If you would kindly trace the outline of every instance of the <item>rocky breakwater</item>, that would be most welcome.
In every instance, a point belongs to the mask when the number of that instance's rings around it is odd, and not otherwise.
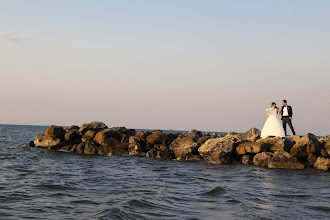
[[[315,168],[327,171],[330,169],[330,137],[326,138],[318,138],[312,134],[307,134],[304,136],[291,136],[284,138],[272,138],[260,139],[260,130],[253,128],[241,135],[233,132],[222,135],[203,133],[197,130],[193,130],[183,133],[165,133],[161,130],[147,131],[137,131],[133,129],[127,129],[124,127],[116,127],[108,128],[103,122],[91,122],[80,127],[76,126],[71,126],[67,128],[53,125],[48,127],[44,134],[39,134],[34,141],[29,142],[24,146],[71,152],[81,154],[97,155],[120,156],[140,156],[153,157],[171,160],[205,160],[212,163],[221,164],[237,164],[254,165],[272,168],[301,169],[306,168]]]

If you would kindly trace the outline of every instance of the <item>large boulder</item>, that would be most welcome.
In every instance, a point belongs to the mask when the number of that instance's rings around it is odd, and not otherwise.
[[[89,130],[92,130],[96,132],[109,128],[102,122],[95,121],[93,122],[87,123],[82,125],[80,129],[79,128],[79,132],[82,136],[83,135]]]
[[[324,148],[328,155],[330,156],[330,138],[327,138],[326,144],[325,144]]]
[[[167,145],[168,147],[172,142],[172,141],[176,139],[179,135],[174,133],[166,133],[165,138],[163,142],[163,144]]]
[[[290,153],[293,157],[297,157],[299,159],[305,159],[310,154],[319,153],[320,151],[319,143],[316,136],[312,134],[308,133],[310,134],[307,134],[303,137],[291,148]]]
[[[92,141],[88,142],[90,141],[88,141],[84,142],[85,145],[84,150],[84,154],[88,154],[93,155],[98,154],[98,152],[100,148],[100,147],[96,142]]]
[[[278,151],[274,153],[272,158],[269,160],[268,167],[271,168],[276,168],[293,169],[303,169],[304,167],[304,165],[300,163],[296,157],[294,157],[288,153],[283,151]]]
[[[173,156],[171,152],[168,147],[162,144],[157,145],[153,146],[156,148],[153,148],[157,151],[156,156],[158,158],[170,160],[174,157]]]
[[[245,133],[241,135],[241,140],[254,141],[260,138],[261,134],[261,131],[256,128],[252,128],[246,132]]]
[[[253,160],[251,159],[253,159],[251,155],[243,155],[242,158],[242,164],[249,165],[247,164],[252,164]]]
[[[271,158],[271,153],[267,152],[264,152],[256,154],[253,158],[253,164],[257,166],[269,167],[268,166],[269,161]]]
[[[64,140],[64,135],[65,137],[66,132],[64,128],[60,126],[50,125],[52,126],[47,127],[46,132],[45,130],[45,135],[49,137],[55,138],[59,138],[60,140]]]
[[[140,137],[134,136],[130,136],[129,139],[129,145],[128,150],[130,155],[140,155],[144,152],[143,151],[145,145],[145,142],[142,141]]]
[[[37,135],[35,140],[34,143],[35,147],[47,148],[52,149],[57,149],[63,145],[62,141],[58,138],[53,137],[41,134],[40,134],[38,135]]]
[[[251,154],[256,154],[261,152],[268,151],[269,149],[269,145],[263,143],[257,142],[246,142],[239,144],[239,145],[236,149],[238,155]]]
[[[325,170],[325,171],[329,170],[330,166],[330,158],[320,157],[322,156],[318,157],[315,163],[314,162],[314,167],[318,169]]]
[[[177,139],[173,140],[169,147],[169,148],[174,154],[176,158],[180,159],[184,159],[188,156],[190,155],[194,155],[198,154],[198,147],[201,145],[198,145],[197,141],[196,143],[192,137],[179,136]]]
[[[205,160],[219,164],[223,164],[230,163],[231,159],[231,156],[234,150],[237,139],[234,137],[228,136],[230,137],[224,137],[212,139],[207,140],[198,150],[199,153]]]

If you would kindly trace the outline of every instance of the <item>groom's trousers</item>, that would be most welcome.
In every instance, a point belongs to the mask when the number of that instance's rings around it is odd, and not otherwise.
[[[287,128],[286,124],[288,124],[293,134],[294,135],[295,135],[295,131],[292,125],[292,123],[290,117],[286,116],[284,116],[282,117],[284,132],[285,130],[285,135],[287,135],[286,130],[286,126]]]

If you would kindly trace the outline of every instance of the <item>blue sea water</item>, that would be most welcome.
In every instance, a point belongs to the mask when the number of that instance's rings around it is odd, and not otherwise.
[[[330,213],[330,172],[312,169],[298,170],[271,169],[253,166],[239,165],[217,165],[208,163],[204,161],[188,162],[168,161],[154,158],[81,155],[33,148],[24,148],[20,146],[33,139],[39,133],[43,133],[46,127],[40,126],[0,125],[0,219],[137,219],[329,219]]]

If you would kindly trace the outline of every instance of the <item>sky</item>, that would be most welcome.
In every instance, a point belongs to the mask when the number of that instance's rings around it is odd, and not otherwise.
[[[229,131],[244,132],[254,127],[261,130],[267,117],[265,110],[274,101],[280,107],[284,98],[293,109],[293,124],[298,134],[330,135],[330,12],[330,0],[280,0],[238,1],[226,0],[138,0],[99,1],[67,0],[0,0],[0,124],[61,125],[79,125],[93,121],[102,121],[110,127],[123,126],[130,128],[217,131]]]

